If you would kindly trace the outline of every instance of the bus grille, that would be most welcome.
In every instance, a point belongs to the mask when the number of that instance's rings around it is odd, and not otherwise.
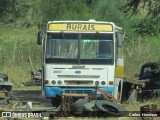
[[[93,81],[89,80],[82,81],[78,80],[66,80],[63,82],[67,85],[93,85]]]
[[[95,91],[91,90],[66,90],[63,92],[68,93],[93,93]]]
[[[58,78],[100,78],[100,75],[57,75]]]

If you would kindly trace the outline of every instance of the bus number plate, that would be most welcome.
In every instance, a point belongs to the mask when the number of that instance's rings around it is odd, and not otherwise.
[[[62,70],[54,70],[53,73],[62,73]]]

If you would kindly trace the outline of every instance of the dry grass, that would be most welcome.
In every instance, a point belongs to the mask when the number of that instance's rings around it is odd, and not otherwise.
[[[158,52],[160,49],[158,46],[159,46],[159,41],[158,43],[159,37],[151,37],[147,36],[145,37],[129,38],[131,39],[130,42],[124,42],[124,55],[125,61],[124,59],[125,71],[125,77],[127,78],[131,78],[131,80],[137,79],[133,76],[137,73],[140,72],[141,65],[142,65],[147,62],[155,62],[159,61],[160,57],[160,52]]]
[[[31,78],[30,73],[31,70],[30,65],[28,62],[28,56],[31,56],[33,63],[37,68],[40,67],[41,61],[41,47],[40,47],[36,45],[37,31],[38,31],[36,27],[32,27],[27,29],[22,27],[17,27],[13,25],[1,25],[0,28],[0,43],[1,41],[0,48],[0,71],[5,73],[8,74],[10,80],[17,85],[21,85],[23,82],[30,81]]]

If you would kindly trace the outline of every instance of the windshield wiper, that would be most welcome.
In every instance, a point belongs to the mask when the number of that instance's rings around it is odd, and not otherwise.
[[[64,32],[62,31],[61,30],[60,35],[61,39],[65,39]]]
[[[96,32],[92,39],[97,40],[99,35],[99,32]]]

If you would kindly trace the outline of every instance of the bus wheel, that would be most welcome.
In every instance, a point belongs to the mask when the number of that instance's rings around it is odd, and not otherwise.
[[[61,97],[54,97],[52,98],[51,99],[51,103],[53,107],[59,107],[61,103]]]

